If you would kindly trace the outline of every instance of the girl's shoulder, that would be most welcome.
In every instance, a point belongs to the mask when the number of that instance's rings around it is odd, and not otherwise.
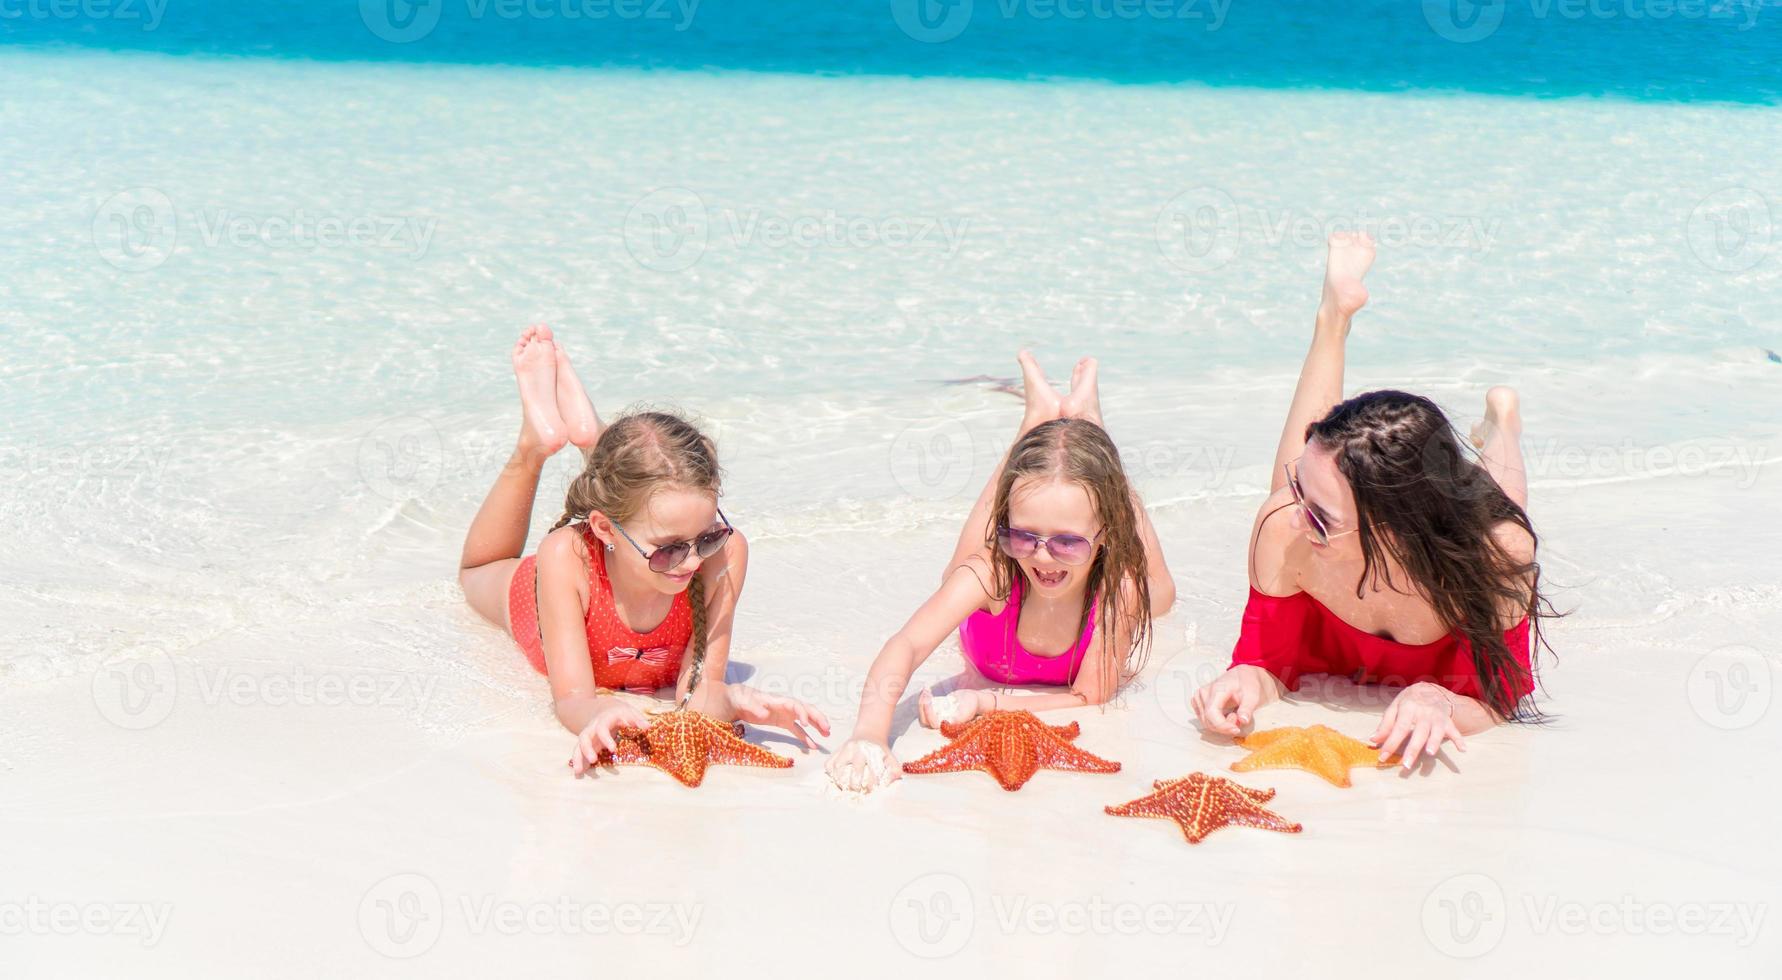
[[[581,526],[572,524],[552,530],[541,541],[536,555],[541,580],[567,581],[576,583],[578,590],[585,588],[592,571],[592,557]]]
[[[957,590],[960,595],[968,595],[981,601],[981,609],[993,615],[1000,615],[1011,596],[996,596],[993,591],[994,574],[989,560],[981,554],[970,554],[954,565],[942,582],[942,590]]]

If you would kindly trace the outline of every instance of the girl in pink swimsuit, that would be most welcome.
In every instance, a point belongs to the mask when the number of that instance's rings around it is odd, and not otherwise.
[[[923,725],[965,720],[990,710],[1040,710],[1104,703],[1137,668],[1148,648],[1152,617],[1173,605],[1175,591],[1152,526],[1124,474],[1119,455],[1101,424],[1093,359],[1078,363],[1067,398],[1056,395],[1031,357],[1022,352],[1026,412],[1015,444],[976,502],[937,591],[884,646],[870,669],[853,738],[828,763],[830,777],[844,789],[869,790],[899,775],[888,745],[893,713],[914,670],[957,628],[963,653],[981,677],[939,699],[923,690],[916,706]],[[1047,693],[1009,693],[988,688],[984,683],[1055,688]]]

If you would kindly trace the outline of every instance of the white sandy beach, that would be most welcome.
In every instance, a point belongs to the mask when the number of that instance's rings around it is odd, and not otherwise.
[[[0,106],[0,131],[34,135],[0,148],[0,220],[21,232],[0,285],[0,481],[0,975],[481,976],[549,972],[1113,975],[1116,971],[1270,976],[1777,976],[1782,960],[1782,844],[1777,844],[1782,527],[1770,512],[1782,486],[1782,255],[1704,246],[1703,199],[1765,187],[1782,124],[1772,110],[1102,86],[290,66],[246,74],[229,62],[2,56],[20,93]],[[1081,353],[1101,356],[1106,418],[1155,519],[1180,591],[1146,668],[1115,705],[1055,714],[1082,722],[1081,746],[1125,765],[1115,776],[1043,772],[1012,795],[981,773],[916,777],[863,801],[828,793],[823,758],[757,729],[749,736],[797,759],[790,772],[715,768],[697,791],[643,768],[576,781],[541,678],[462,602],[453,574],[462,534],[518,426],[507,352],[520,325],[555,325],[604,414],[641,400],[684,406],[715,432],[727,470],[725,508],[754,548],[730,676],[813,700],[845,739],[867,662],[933,585],[964,513],[1019,419],[1014,398],[955,378],[1009,375],[1024,344],[1059,378]],[[1559,620],[1542,671],[1548,726],[1505,726],[1418,775],[1357,771],[1348,790],[1296,771],[1246,775],[1303,834],[1228,829],[1191,848],[1170,823],[1104,816],[1160,778],[1221,771],[1244,753],[1189,721],[1186,695],[1227,663],[1245,593],[1244,549],[1316,300],[1321,250],[1291,232],[1363,213],[1443,233],[1383,246],[1351,348],[1348,389],[1395,386],[1431,395],[1466,427],[1493,383],[1522,390],[1534,518]],[[433,221],[425,248],[276,248],[205,237],[221,213],[290,217]],[[702,253],[684,270],[640,269],[623,231],[632,205],[663,188],[690,190],[710,220]],[[159,262],[133,271],[93,219],[114,195],[149,186],[181,221]],[[1216,269],[1158,242],[1171,200],[1212,186],[1242,213]],[[953,228],[939,247],[774,242],[733,222],[824,228],[830,213]],[[1381,696],[1338,686],[1266,710],[1260,725],[1322,723],[1366,737]],[[913,698],[893,748],[909,761],[943,741],[913,723]],[[542,489],[534,526],[555,522],[566,472]],[[922,139],[899,125],[944,109],[951,129]],[[962,669],[952,646],[917,675],[933,683]],[[254,127],[227,121],[247,101],[268,106]],[[35,150],[96,141],[98,156]]]

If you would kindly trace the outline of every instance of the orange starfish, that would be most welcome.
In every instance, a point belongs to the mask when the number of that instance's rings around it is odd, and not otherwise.
[[[1285,727],[1256,732],[1235,739],[1236,744],[1251,750],[1251,754],[1230,767],[1233,771],[1246,772],[1262,769],[1294,768],[1316,773],[1337,787],[1351,786],[1348,769],[1359,766],[1378,767],[1390,765],[1398,756],[1381,763],[1376,749],[1323,725],[1305,727]]]
[[[1047,726],[1030,711],[991,711],[962,724],[942,723],[941,734],[952,742],[914,762],[902,764],[902,772],[919,774],[979,770],[988,771],[1005,790],[1016,791],[1041,768],[1102,773],[1119,772],[1120,763],[1102,759],[1071,744],[1081,731],[1076,721],[1064,726]]]
[[[791,768],[793,760],[742,740],[741,724],[728,724],[691,710],[676,710],[652,716],[648,729],[622,728],[615,731],[618,751],[601,751],[600,760],[605,765],[650,765],[663,770],[688,787],[699,787],[709,764],[725,764],[772,768]]]
[[[1167,818],[1176,821],[1190,844],[1197,844],[1214,831],[1227,826],[1238,825],[1287,833],[1300,833],[1303,825],[1290,822],[1261,806],[1276,795],[1274,789],[1250,789],[1223,777],[1214,777],[1198,772],[1181,779],[1155,781],[1153,794],[1129,802],[1104,808],[1106,813],[1118,816]]]

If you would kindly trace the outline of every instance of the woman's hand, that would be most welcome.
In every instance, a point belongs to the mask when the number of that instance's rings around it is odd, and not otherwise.
[[[727,686],[726,691],[734,717],[753,724],[783,729],[795,735],[809,749],[820,748],[805,728],[812,728],[825,737],[829,736],[830,728],[826,716],[820,711],[807,703],[788,697],[764,693],[748,686],[731,684]]]
[[[919,721],[925,727],[933,729],[946,722],[962,724],[993,708],[995,703],[994,695],[988,691],[973,689],[957,690],[936,699],[925,688],[919,696]]]
[[[1270,699],[1277,683],[1266,669],[1252,665],[1236,665],[1197,691],[1190,700],[1190,705],[1204,728],[1235,737],[1241,734],[1242,727],[1251,723],[1256,708]]]
[[[854,792],[869,792],[901,777],[901,767],[885,743],[855,737],[849,740],[831,758],[826,766],[827,773],[838,788]]]
[[[1403,766],[1407,769],[1414,767],[1422,754],[1437,755],[1444,741],[1452,741],[1464,752],[1466,748],[1464,737],[1454,721],[1455,699],[1447,690],[1434,683],[1420,682],[1403,689],[1387,708],[1369,744],[1380,749],[1379,759],[1383,763],[1402,747]]]
[[[648,727],[649,721],[637,707],[617,698],[607,697],[600,700],[591,718],[577,737],[574,753],[568,763],[576,776],[580,776],[597,764],[601,750],[616,751],[617,745],[615,730],[619,728],[643,729]]]

